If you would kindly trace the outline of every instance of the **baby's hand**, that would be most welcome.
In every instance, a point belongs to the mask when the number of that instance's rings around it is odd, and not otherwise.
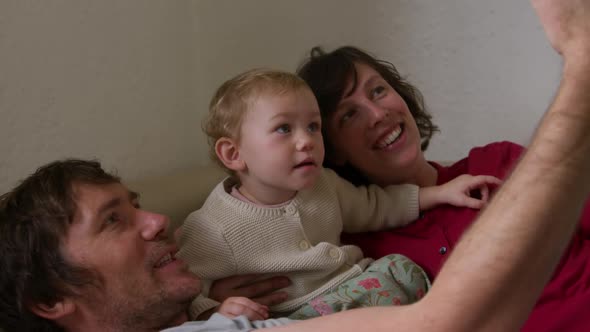
[[[464,174],[443,185],[440,186],[440,193],[444,203],[450,204],[455,206],[479,209],[483,207],[489,200],[489,185],[500,185],[503,181],[493,176],[480,175],[476,176]],[[475,190],[479,191],[480,195],[480,198],[471,197],[471,193]]]
[[[245,297],[229,297],[221,303],[217,310],[217,312],[227,317],[232,318],[242,315],[246,316],[250,321],[267,319],[269,315],[268,312],[268,307],[260,304],[249,299]]]

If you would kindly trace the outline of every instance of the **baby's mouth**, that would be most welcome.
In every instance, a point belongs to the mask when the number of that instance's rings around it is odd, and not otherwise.
[[[307,159],[303,161],[294,166],[295,169],[307,166],[316,166],[316,163],[311,159]]]

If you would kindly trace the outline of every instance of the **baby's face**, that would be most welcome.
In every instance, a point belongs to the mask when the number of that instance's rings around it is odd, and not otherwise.
[[[311,187],[315,182],[320,173],[324,155],[324,147],[321,132],[321,117],[315,97],[307,87],[298,90],[278,95],[263,95],[256,100],[253,106],[245,115],[242,123],[239,146],[240,157],[245,162],[250,182],[258,186],[262,189],[266,187],[276,190],[295,191]]]

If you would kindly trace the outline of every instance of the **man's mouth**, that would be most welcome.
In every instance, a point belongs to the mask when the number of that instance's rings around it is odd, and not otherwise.
[[[397,140],[401,135],[403,133],[403,129],[404,125],[400,124],[399,126],[395,128],[388,134],[384,137],[378,141],[376,142],[375,147],[379,149],[383,149],[397,141]]]
[[[173,255],[174,254],[170,253],[170,252],[160,258],[154,265],[154,268],[159,269],[157,268],[161,268],[175,261],[176,259]]]

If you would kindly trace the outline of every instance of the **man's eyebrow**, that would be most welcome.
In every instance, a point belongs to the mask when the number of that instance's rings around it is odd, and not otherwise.
[[[106,202],[100,206],[97,212],[97,215],[101,215],[107,211],[115,207],[120,205],[122,202],[120,197],[116,197]]]
[[[98,210],[98,215],[100,215],[109,210],[115,207],[120,205],[122,203],[122,199],[120,197],[116,197],[101,205]],[[133,191],[129,191],[128,193],[128,197],[129,201],[133,202],[138,200],[139,196],[139,193]]]

